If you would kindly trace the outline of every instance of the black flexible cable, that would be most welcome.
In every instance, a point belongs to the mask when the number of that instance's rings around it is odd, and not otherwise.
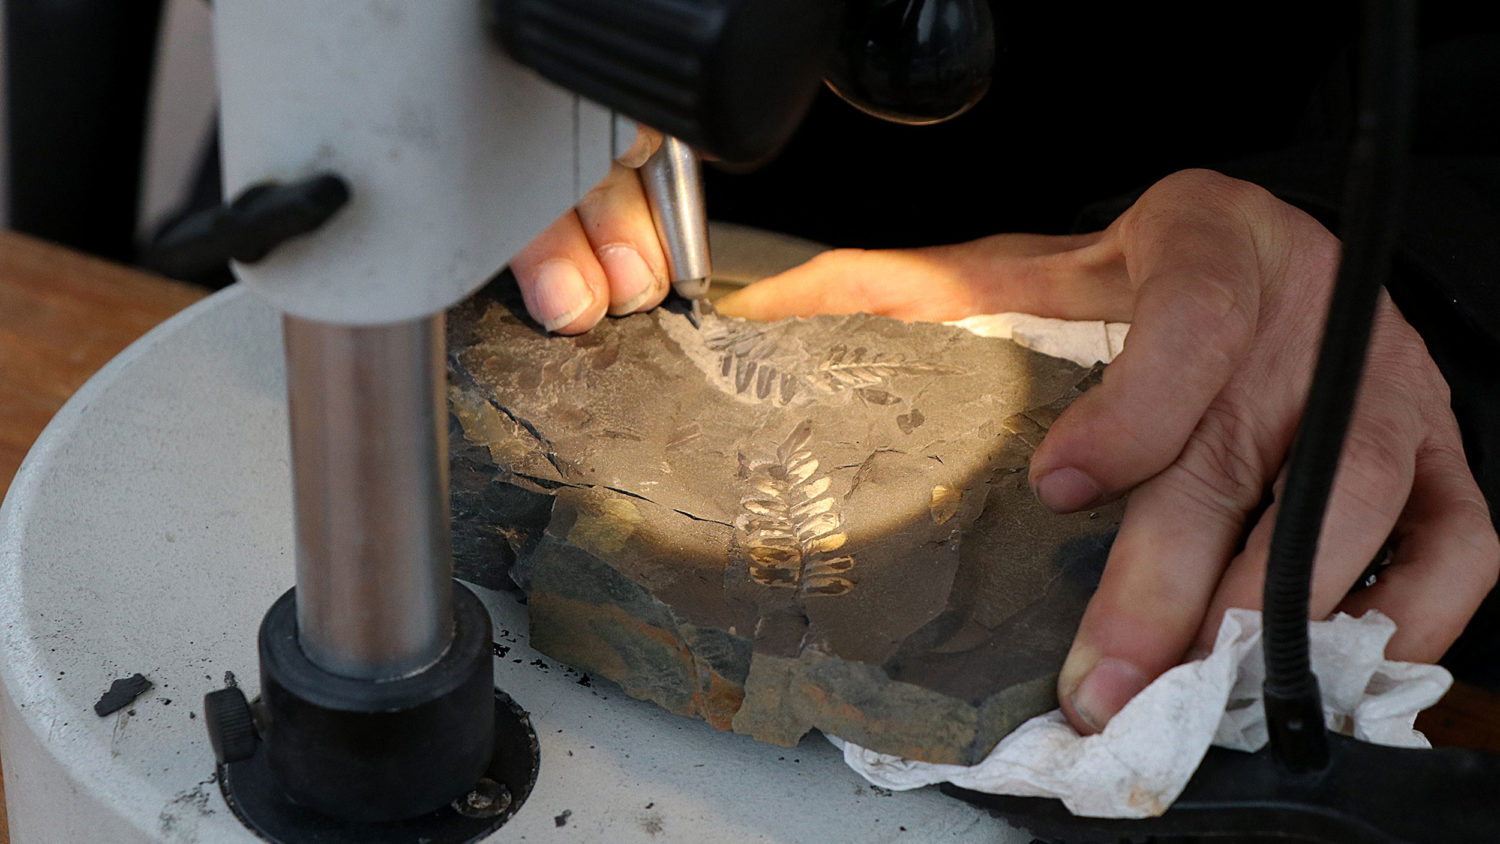
[[[1415,76],[1414,0],[1366,0],[1362,48],[1358,120],[1345,188],[1341,235],[1343,254],[1304,415],[1291,454],[1289,473],[1273,533],[1264,592],[1265,700],[1272,752],[1284,767],[1297,772],[1325,767],[1328,754],[1317,682],[1309,664],[1307,628],[1311,574],[1326,507],[1354,404],[1378,297],[1388,273],[1406,167]]]

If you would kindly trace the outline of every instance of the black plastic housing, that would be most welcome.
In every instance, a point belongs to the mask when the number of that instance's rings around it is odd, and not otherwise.
[[[811,103],[825,74],[843,7],[839,0],[526,0],[486,0],[491,30],[511,56],[554,82],[683,141],[709,155],[734,164],[754,164],[773,156],[793,133]]]
[[[443,807],[470,790],[484,776],[494,750],[495,701],[489,615],[473,592],[454,584],[454,638],[446,654],[430,668],[406,678],[378,682],[346,678],[325,671],[307,659],[297,640],[294,591],[287,591],[267,612],[260,631],[261,697],[267,715],[261,748],[281,789],[292,802],[330,816],[356,821],[382,821],[413,817]]]

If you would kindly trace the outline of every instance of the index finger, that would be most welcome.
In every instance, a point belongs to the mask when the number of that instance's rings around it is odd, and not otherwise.
[[[823,253],[802,265],[729,294],[718,303],[719,313],[755,320],[773,320],[787,317],[863,312],[909,320],[944,321],[977,314],[1013,311],[1068,319],[1129,318],[1129,283],[1116,271],[1107,250],[1096,249],[1103,233],[1058,236],[1017,234],[996,235],[966,243],[915,249],[883,250],[838,249]]]

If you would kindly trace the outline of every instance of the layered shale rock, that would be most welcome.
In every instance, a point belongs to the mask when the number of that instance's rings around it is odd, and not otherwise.
[[[1098,373],[957,329],[856,314],[753,324],[707,314],[698,328],[680,311],[665,309],[605,322],[579,338],[549,337],[525,318],[511,287],[498,283],[449,315],[455,557],[460,577],[491,587],[513,583],[528,594],[534,646],[559,660],[613,680],[634,696],[768,742],[791,745],[814,727],[876,750],[934,762],[973,764],[1021,721],[1055,706],[1054,682],[1119,520],[1119,505],[1061,517],[1040,508],[1027,486],[1026,462],[1053,419]]]

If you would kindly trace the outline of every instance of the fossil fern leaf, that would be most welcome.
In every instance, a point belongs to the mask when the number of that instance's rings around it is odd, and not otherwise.
[[[738,320],[710,318],[703,323],[701,334],[707,350],[719,353],[719,373],[736,394],[784,407],[798,395],[810,390],[824,394],[855,390],[862,400],[875,405],[892,405],[902,402],[898,395],[876,388],[899,376],[957,374],[959,370],[923,361],[911,361],[900,355],[876,353],[862,346],[851,349],[843,344],[834,345],[821,362],[810,367],[804,359],[783,350],[774,326]]]
[[[737,539],[748,555],[751,580],[766,586],[797,588],[802,595],[832,596],[845,594],[854,587],[854,581],[844,576],[856,565],[853,555],[830,556],[847,542],[837,498],[829,493],[831,477],[818,474],[819,462],[810,447],[811,423],[804,420],[777,447],[774,458],[755,460],[740,454],[740,475],[748,488],[741,501],[743,511],[736,521]]]

